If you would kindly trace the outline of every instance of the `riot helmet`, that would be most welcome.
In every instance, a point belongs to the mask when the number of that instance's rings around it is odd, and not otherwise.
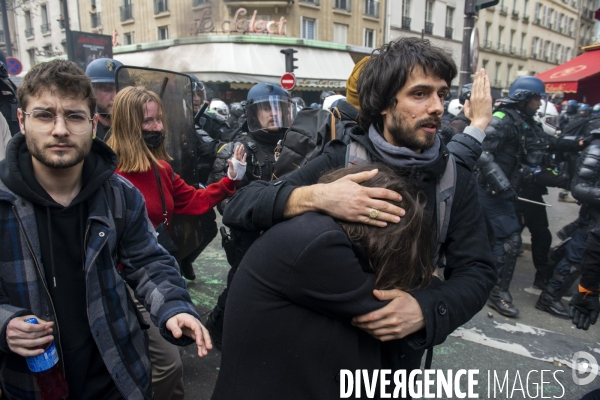
[[[209,109],[214,112],[220,115],[226,119],[229,117],[229,109],[226,104],[222,101],[218,99],[213,99],[210,104]]]
[[[236,118],[237,118],[241,117],[244,113],[244,109],[241,103],[237,102],[236,103],[232,103],[230,107],[230,114]]]
[[[577,113],[578,111],[579,103],[575,100],[568,100],[566,104],[566,113],[570,115],[573,115]]]
[[[246,104],[247,124],[250,132],[262,130],[273,132],[288,128],[291,124],[296,114],[296,108],[291,101],[286,91],[279,86],[273,83],[258,83],[249,90]]]
[[[523,111],[530,116],[534,116],[538,110],[539,104],[535,105],[535,108],[530,104],[531,100],[545,100],[546,95],[544,83],[538,78],[531,76],[520,76],[510,85],[508,96],[511,100],[519,102],[526,101],[525,109]],[[541,114],[545,114],[544,110]]]
[[[543,101],[538,110],[533,119],[540,123],[545,133],[549,134],[554,136],[559,125],[559,113],[555,105],[551,102],[545,105],[545,101]]]
[[[112,109],[113,102],[116,95],[115,75],[117,68],[123,65],[122,63],[116,60],[108,58],[100,58],[91,62],[86,69],[86,75],[90,78],[96,97],[96,106],[98,114],[109,120]]]
[[[324,101],[327,97],[335,95],[335,92],[331,91],[324,91],[321,93],[320,100],[320,104],[323,104]]]
[[[5,78],[9,77],[8,76],[7,63],[6,57],[3,51],[0,50],[0,77]]]
[[[115,73],[117,68],[123,65],[122,63],[116,60],[108,58],[100,58],[93,61],[87,66],[86,70],[86,74],[91,80],[91,84],[102,83],[115,83]]]
[[[581,116],[587,116],[591,115],[591,111],[592,111],[591,107],[587,104],[583,103],[581,103],[578,108],[578,114]]]
[[[459,98],[460,105],[464,105],[466,101],[470,99],[472,88],[472,83],[470,83],[462,86]]]
[[[448,113],[456,117],[463,109],[463,103],[462,105],[459,99],[454,99],[449,103],[448,108]]]
[[[292,103],[295,104],[296,107],[298,112],[304,108],[306,107],[306,105],[304,101],[301,97],[295,97],[291,99]]]
[[[335,106],[336,106],[338,101],[343,99],[345,101],[346,97],[342,95],[333,95],[326,98],[323,103],[322,108],[328,110]]]
[[[191,86],[192,90],[192,96],[194,111],[196,114],[202,105],[206,100],[206,92],[205,85],[194,75],[188,74],[192,82]]]
[[[600,103],[595,104],[592,108],[592,114],[596,115],[600,114]]]

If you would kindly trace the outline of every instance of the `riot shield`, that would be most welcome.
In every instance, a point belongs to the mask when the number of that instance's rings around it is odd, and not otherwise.
[[[167,152],[173,159],[170,163],[173,169],[187,184],[198,188],[197,164],[196,152],[197,142],[193,118],[194,118],[192,98],[192,82],[189,76],[171,71],[129,66],[121,66],[116,71],[116,87],[117,91],[129,86],[142,86],[157,93],[162,99],[164,110],[164,123],[167,133],[165,141]],[[190,254],[200,244],[202,237],[199,216],[182,216],[174,215],[172,220],[171,235],[178,248],[177,258],[181,259]]]

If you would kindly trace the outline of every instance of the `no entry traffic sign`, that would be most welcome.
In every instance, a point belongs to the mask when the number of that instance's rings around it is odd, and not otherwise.
[[[16,58],[8,57],[7,59],[7,63],[6,67],[9,74],[12,75],[17,75],[21,73],[22,71],[22,66],[21,62],[17,59]]]
[[[296,79],[294,74],[292,73],[286,73],[282,75],[280,82],[282,88],[286,90],[291,90],[295,87],[296,83]]]

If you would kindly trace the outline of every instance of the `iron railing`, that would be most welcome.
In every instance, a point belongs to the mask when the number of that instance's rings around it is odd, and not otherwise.
[[[96,12],[96,13],[90,15],[91,17],[91,27],[93,28],[97,28],[97,27],[102,25],[101,18],[101,14],[100,12]]]
[[[411,28],[411,18],[409,17],[402,17],[402,23],[401,28],[406,30],[410,30]]]
[[[446,27],[445,30],[445,38],[452,39],[453,35],[453,28],[451,27]]]
[[[46,23],[41,25],[41,30],[42,34],[43,34],[47,33],[51,31],[51,27],[50,23]]]

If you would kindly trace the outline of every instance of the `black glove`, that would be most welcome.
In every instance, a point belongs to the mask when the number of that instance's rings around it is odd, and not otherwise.
[[[599,292],[593,292],[591,293],[578,293],[573,296],[569,304],[569,313],[572,319],[574,325],[576,325],[578,329],[588,330],[589,326],[596,323],[600,312]]]
[[[513,202],[513,203],[517,201],[518,197],[518,195],[514,187],[510,186],[498,194],[506,201]]]

